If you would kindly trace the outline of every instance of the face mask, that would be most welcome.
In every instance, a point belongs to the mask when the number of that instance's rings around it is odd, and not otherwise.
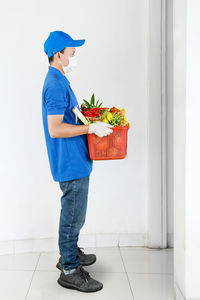
[[[72,56],[74,57],[68,57],[69,63],[67,66],[61,66],[63,67],[63,71],[66,73],[73,71],[74,69],[77,65],[77,63],[76,56]]]

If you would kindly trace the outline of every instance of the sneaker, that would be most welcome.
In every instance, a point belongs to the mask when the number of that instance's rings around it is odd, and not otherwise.
[[[95,292],[102,289],[103,288],[103,284],[100,282],[90,277],[89,272],[86,271],[81,264],[80,264],[73,273],[69,274],[66,275],[62,269],[60,276],[57,281],[61,286],[67,288],[71,289],[75,289],[79,291],[86,292]]]
[[[88,266],[96,262],[96,255],[94,254],[86,254],[80,249],[85,249],[83,248],[78,247],[78,254],[80,258],[80,264],[83,266]],[[62,270],[62,258],[61,255],[56,265],[56,267],[60,270]]]

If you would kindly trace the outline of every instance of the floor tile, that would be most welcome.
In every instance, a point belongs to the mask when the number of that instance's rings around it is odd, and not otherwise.
[[[125,248],[121,247],[120,249],[126,270],[127,272],[144,273],[154,273],[169,274],[173,274],[173,252],[170,248],[170,250],[166,249],[156,249],[140,248],[138,249],[129,247]]]
[[[88,266],[84,266],[84,268],[90,272],[125,272],[125,271],[119,250],[117,247],[102,247],[96,248],[90,247],[92,248],[85,248],[81,250],[83,250],[85,254],[93,253],[96,254],[97,258],[96,262],[92,265]],[[56,265],[58,261],[59,257],[59,252],[50,252],[46,253],[41,253],[41,255],[37,266],[37,270],[44,270],[55,271],[57,270]]]
[[[31,281],[33,273],[33,271],[15,271],[17,270],[12,271],[4,270],[0,270],[0,299],[5,300],[24,300],[29,288]]]
[[[134,300],[149,300],[147,299],[156,300],[174,300],[173,295],[173,275],[159,274],[142,274],[128,273],[129,280],[130,282],[134,297]]]
[[[124,266],[123,263],[120,252],[118,247],[100,247],[98,248],[86,248],[82,250],[86,253],[88,253],[95,254],[97,258],[96,262],[93,264],[89,266],[85,266],[85,269],[92,272],[101,272],[105,273],[109,272],[113,273],[114,272],[125,272]]]
[[[71,299],[77,300],[86,298],[109,300],[113,299],[118,300],[118,299],[133,300],[133,295],[135,300],[145,300],[149,299],[156,300],[174,300],[173,295],[173,248],[163,249],[150,249],[142,247],[86,247],[82,249],[86,254],[95,253],[97,257],[97,261],[92,265],[83,267],[90,273],[90,276],[102,282],[104,286],[102,290],[95,293],[85,293],[61,287],[57,282],[61,272],[56,268],[56,264],[59,258],[59,251],[51,252],[43,252],[12,254],[0,255],[0,280],[1,284],[0,293],[0,299],[11,300],[24,300],[28,291],[28,300],[45,300],[66,299],[67,295]],[[15,279],[12,283],[12,288],[10,288],[10,277],[15,275]],[[33,275],[34,268],[36,269]]]
[[[90,273],[91,277],[95,278],[97,280],[101,281],[104,285],[102,290],[92,293],[86,293],[75,290],[64,288],[57,283],[59,276],[56,272],[36,271],[34,274],[33,280],[28,294],[27,300],[47,300],[56,300],[54,299],[63,300],[70,299],[77,300],[90,299],[94,300],[98,299],[105,300],[112,300],[110,299],[121,300],[123,299],[128,300],[133,300],[131,290],[128,281],[126,273]]]
[[[34,253],[28,253],[12,254],[0,255],[0,270],[34,270],[36,266],[40,253],[38,252]]]
[[[56,267],[57,261],[58,263],[59,256],[59,252],[44,252],[42,253],[41,253],[37,266],[36,270],[51,271],[59,271]]]

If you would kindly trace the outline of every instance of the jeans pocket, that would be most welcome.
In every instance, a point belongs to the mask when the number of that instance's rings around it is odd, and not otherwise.
[[[62,181],[64,182],[59,182],[60,187],[62,191],[66,190],[68,186],[69,182],[67,181]]]

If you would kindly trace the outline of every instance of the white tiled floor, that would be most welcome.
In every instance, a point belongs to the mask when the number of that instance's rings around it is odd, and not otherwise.
[[[84,299],[121,300],[174,300],[173,295],[173,249],[149,249],[141,247],[103,247],[99,248],[83,248],[84,253],[95,253],[97,257],[97,261],[91,266],[84,267],[90,274],[94,278],[102,282],[104,286],[102,290],[94,293],[85,293],[61,287],[57,282],[60,272],[55,266],[59,257],[59,252],[28,253],[11,255],[0,255],[0,299],[9,300],[63,300],[67,299],[74,300]]]

